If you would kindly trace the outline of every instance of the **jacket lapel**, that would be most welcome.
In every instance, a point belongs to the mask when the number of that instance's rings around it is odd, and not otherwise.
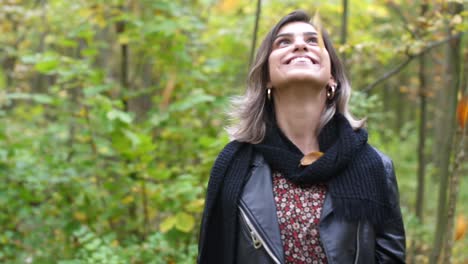
[[[254,162],[254,167],[248,181],[244,187],[243,193],[241,197],[241,202],[249,212],[249,214],[252,218],[251,220],[258,230],[263,239],[272,250],[277,257],[282,263],[284,260],[284,254],[279,225],[276,212],[276,206],[273,194],[273,188],[272,184],[271,171],[261,155],[256,155]]]
[[[333,210],[332,204],[332,200],[331,197],[327,191],[323,205],[321,215],[320,220],[322,223],[324,219],[329,215],[330,215]]]

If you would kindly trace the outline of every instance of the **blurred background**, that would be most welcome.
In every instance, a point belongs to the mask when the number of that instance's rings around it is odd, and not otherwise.
[[[295,1],[291,0],[75,0],[0,0],[0,263],[196,263],[198,231],[210,169],[217,154],[229,140],[224,128],[228,123],[225,113],[229,108],[229,97],[243,93],[250,62],[256,48],[270,28],[284,15],[300,7],[313,15],[318,12],[345,64],[354,89],[351,101],[354,116],[368,118],[369,142],[393,158],[399,183],[401,204],[407,232],[408,263],[468,263],[468,195],[466,125],[468,114],[468,1],[376,0]]]

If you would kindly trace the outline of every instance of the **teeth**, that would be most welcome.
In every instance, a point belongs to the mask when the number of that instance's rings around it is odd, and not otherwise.
[[[314,64],[314,63],[311,59],[304,57],[296,57],[298,58],[294,58],[293,61],[292,59],[290,63],[292,64],[300,62],[302,62]]]

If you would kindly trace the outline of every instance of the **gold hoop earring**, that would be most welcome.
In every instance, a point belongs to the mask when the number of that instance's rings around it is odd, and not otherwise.
[[[327,87],[327,90],[326,95],[328,100],[330,101],[334,99],[336,91],[336,86],[337,88],[336,84],[332,85],[328,85]]]
[[[267,91],[267,97],[270,102],[271,100],[271,88],[268,88]]]

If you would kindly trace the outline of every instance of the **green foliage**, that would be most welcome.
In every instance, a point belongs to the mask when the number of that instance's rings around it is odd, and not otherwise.
[[[197,253],[198,231],[210,169],[217,154],[229,140],[223,128],[227,123],[225,116],[229,96],[241,93],[245,84],[255,15],[255,3],[246,0],[230,1],[152,1],[92,0],[74,1],[51,0],[47,1],[4,1],[0,8],[0,160],[0,263],[194,263]],[[430,41],[440,38],[442,15],[434,13],[408,21],[410,28],[423,30],[418,40],[396,22],[397,16],[388,9],[388,1],[350,1],[352,9],[349,25],[348,43],[336,46],[346,56],[354,89],[350,108],[357,118],[367,117],[369,121],[370,141],[394,159],[409,238],[427,245],[431,239],[431,222],[420,223],[411,212],[414,199],[417,137],[414,121],[405,122],[397,133],[387,124],[396,120],[395,114],[382,110],[389,99],[379,93],[369,94],[358,91],[379,76],[385,65],[396,63],[405,57],[406,51],[414,54]],[[291,0],[285,1],[274,0],[263,4],[259,38],[286,12],[300,7],[314,13],[318,9],[334,41],[338,43],[341,9],[337,1],[309,3]],[[467,12],[451,19],[457,30],[465,30]],[[467,192],[461,191],[460,211],[468,215]],[[429,218],[435,215],[435,200],[428,199],[427,213]],[[411,1],[403,11],[410,12],[418,3]],[[435,192],[435,182],[428,185],[429,193]],[[402,90],[400,82],[394,82],[395,91]],[[468,244],[466,239],[457,245],[457,250]],[[427,171],[432,175],[435,170],[430,163]],[[403,75],[402,82],[413,79]],[[463,191],[468,189],[467,183],[462,184]],[[459,259],[464,255],[456,251]],[[404,102],[415,103],[411,98]]]

